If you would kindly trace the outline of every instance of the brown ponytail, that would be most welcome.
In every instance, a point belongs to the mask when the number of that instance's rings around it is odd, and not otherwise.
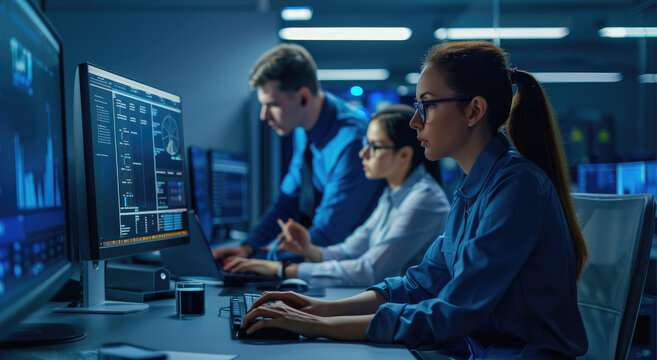
[[[488,104],[487,120],[491,131],[496,132],[505,124],[510,139],[517,151],[541,167],[554,184],[566,218],[573,243],[576,262],[576,275],[579,280],[587,255],[587,251],[583,236],[576,217],[569,187],[569,178],[560,134],[551,107],[541,86],[532,75],[526,72],[507,68],[505,52],[490,42],[484,41],[465,41],[438,44],[430,49],[423,66],[438,66],[445,72],[449,87],[455,91],[457,96],[466,95],[471,96],[476,95],[484,97]],[[517,93],[513,97],[511,79],[518,87]]]
[[[554,117],[553,112],[542,87],[532,75],[524,71],[514,69],[510,71],[511,81],[518,86],[517,94],[513,98],[510,115],[506,123],[506,129],[510,139],[517,151],[541,167],[552,181],[560,199],[566,220],[567,220],[576,256],[576,269],[577,279],[581,274],[587,255],[587,251],[585,241],[577,220],[573,203],[570,192],[569,177],[560,133]]]

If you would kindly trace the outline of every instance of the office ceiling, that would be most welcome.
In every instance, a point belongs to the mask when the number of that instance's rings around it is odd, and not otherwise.
[[[388,1],[366,0],[357,1],[343,0],[324,1],[316,0],[303,2],[314,9],[313,20],[306,22],[281,22],[281,26],[405,26],[412,29],[413,35],[408,41],[370,42],[359,42],[301,41],[314,55],[320,68],[332,68],[353,67],[360,68],[383,67],[391,71],[391,82],[404,83],[403,77],[406,73],[417,70],[424,55],[429,47],[438,41],[432,34],[439,27],[493,27],[495,13],[500,13],[497,22],[502,27],[547,26],[567,26],[571,32],[566,38],[555,40],[502,40],[501,45],[510,53],[513,65],[532,71],[618,71],[635,74],[639,61],[639,39],[611,39],[598,37],[597,30],[605,26],[657,26],[657,1],[629,0],[500,0],[498,10],[494,9],[495,2],[490,0],[433,0]],[[286,0],[272,0],[272,10],[299,3]],[[655,39],[650,39],[647,47],[655,48]],[[367,86],[377,86],[373,81]],[[390,86],[383,81],[380,86]]]
[[[319,68],[387,68],[392,76],[386,82],[366,82],[367,87],[388,87],[392,84],[403,84],[405,75],[418,69],[422,58],[428,48],[438,41],[432,34],[440,27],[490,27],[496,22],[501,26],[513,27],[536,26],[567,26],[571,32],[566,38],[555,40],[502,40],[501,45],[512,55],[512,65],[531,71],[618,71],[637,74],[640,61],[648,61],[645,57],[657,52],[657,39],[611,39],[598,37],[597,30],[605,26],[657,26],[657,0],[499,0],[393,0],[311,0],[301,1],[279,0],[40,0],[46,12],[69,11],[268,11],[277,13],[285,6],[310,6],[313,10],[313,17],[310,21],[290,22],[279,20],[280,27],[301,26],[406,26],[414,32],[407,41],[298,41],[314,55]]]

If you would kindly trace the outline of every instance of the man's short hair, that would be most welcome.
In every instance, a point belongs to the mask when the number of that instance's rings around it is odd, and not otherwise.
[[[312,94],[317,95],[319,88],[319,84],[316,73],[317,69],[315,62],[309,52],[301,46],[294,44],[281,44],[262,55],[256,63],[250,74],[250,87],[254,89],[270,81],[275,80],[279,81],[279,91],[296,91],[304,86],[308,88]]]

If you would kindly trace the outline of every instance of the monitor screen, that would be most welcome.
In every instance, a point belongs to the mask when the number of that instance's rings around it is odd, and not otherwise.
[[[70,274],[69,241],[67,222],[66,157],[65,152],[61,42],[44,17],[26,1],[0,0],[0,169],[0,276],[0,338],[4,338],[13,325],[55,293]]]
[[[657,161],[642,161],[638,162],[619,163],[617,166],[617,194],[623,194],[652,193],[657,197]]]
[[[209,171],[208,152],[200,147],[190,146],[188,150],[189,154],[192,196],[192,204],[200,223],[202,230],[208,241],[212,241],[213,231],[212,214],[210,206],[210,178]]]
[[[211,150],[210,155],[211,162],[212,200],[213,224],[221,224],[242,223],[248,221],[248,163],[243,155],[219,150]]]
[[[88,256],[92,259],[104,259],[167,247],[189,241],[189,224],[187,216],[187,198],[185,188],[185,153],[183,143],[181,97],[132,80],[89,64],[80,64],[79,73],[87,184],[90,242]]]
[[[617,164],[613,163],[605,163],[601,164],[579,164],[577,171],[577,183],[579,192],[605,194],[613,194],[617,193]]]

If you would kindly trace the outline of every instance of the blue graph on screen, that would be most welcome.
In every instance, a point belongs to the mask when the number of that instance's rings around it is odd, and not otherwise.
[[[25,162],[24,151],[19,134],[14,134],[15,167],[16,171],[16,189],[17,209],[24,210],[57,207],[62,205],[60,186],[57,179],[58,175],[55,170],[56,166],[54,157],[52,137],[50,131],[47,140],[45,158],[43,161],[43,175],[40,177],[32,171],[26,169]]]

